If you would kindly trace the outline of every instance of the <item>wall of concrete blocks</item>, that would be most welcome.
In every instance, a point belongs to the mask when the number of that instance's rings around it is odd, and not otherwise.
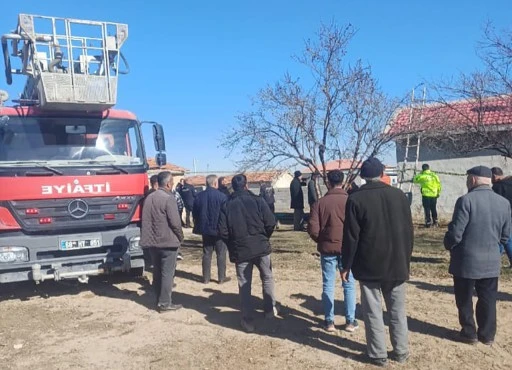
[[[512,175],[512,160],[499,155],[493,151],[485,151],[464,155],[460,155],[448,152],[444,152],[433,150],[427,146],[420,146],[418,174],[421,170],[422,163],[428,163],[431,169],[438,174],[442,185],[442,191],[438,201],[438,210],[440,221],[444,223],[450,222],[456,201],[461,196],[467,193],[466,180],[466,171],[474,166],[483,165],[490,168],[495,167],[501,167],[506,175]],[[414,219],[423,220],[424,216],[421,200],[422,200],[419,186],[412,184],[412,203],[411,207]],[[398,143],[396,148],[399,169],[402,167],[405,150],[403,143]],[[411,188],[410,183],[404,183],[401,188],[406,192]],[[412,171],[408,171],[408,180],[412,175]]]

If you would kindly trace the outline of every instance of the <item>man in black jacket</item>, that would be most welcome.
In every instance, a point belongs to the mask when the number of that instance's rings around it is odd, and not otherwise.
[[[228,201],[222,206],[218,224],[219,234],[228,246],[230,261],[235,263],[241,301],[242,320],[241,325],[248,332],[254,331],[253,310],[251,303],[251,291],[253,266],[257,266],[262,281],[265,317],[270,318],[278,314],[274,294],[274,282],[271,265],[271,248],[269,240],[273,232],[275,224],[275,218],[265,201],[248,190],[246,175],[240,174],[233,177],[232,182],[233,193]]]
[[[302,175],[300,171],[295,171],[293,180],[290,185],[291,209],[294,209],[294,231],[303,231],[304,205],[304,198],[302,188],[302,184],[300,179],[301,175]]]
[[[211,274],[211,263],[214,249],[217,257],[218,281],[219,285],[230,280],[226,275],[226,259],[227,249],[226,245],[218,234],[218,223],[221,206],[227,201],[227,196],[218,190],[218,181],[216,175],[208,175],[206,178],[206,190],[198,194],[194,202],[193,210],[194,228],[194,234],[202,235],[203,249],[202,267],[203,281],[206,285],[210,282]]]
[[[510,203],[512,208],[512,176],[505,177],[501,168],[497,167],[491,168],[492,176],[492,190],[496,193],[507,199]],[[510,264],[510,268],[512,268],[512,234],[505,246],[500,245],[500,250],[506,252]]]
[[[387,352],[381,300],[381,293],[384,298],[390,318],[390,333],[394,359],[402,364],[409,357],[407,319],[405,309],[406,281],[409,277],[410,261],[413,245],[413,224],[408,200],[403,192],[380,181],[384,168],[378,158],[371,158],[362,163],[360,175],[367,183],[350,195],[347,202],[342,245],[342,280],[348,282],[348,272],[352,271],[354,278],[360,282],[362,311],[366,330],[367,352],[371,362],[378,366],[387,366]]]
[[[186,213],[186,217],[185,228],[191,228],[190,218],[193,208],[194,201],[196,197],[196,191],[194,187],[190,184],[189,184],[187,179],[184,179],[184,183],[179,190],[179,192],[184,203]]]

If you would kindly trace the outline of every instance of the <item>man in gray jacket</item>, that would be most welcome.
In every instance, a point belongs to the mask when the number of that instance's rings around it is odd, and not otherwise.
[[[142,224],[140,245],[144,248],[148,248],[152,259],[154,268],[153,273],[153,285],[157,298],[157,310],[161,312],[166,311],[173,311],[182,308],[183,305],[173,304],[171,297],[178,250],[183,239],[183,233],[176,200],[171,194],[173,183],[172,174],[168,171],[164,171],[158,174],[158,181],[159,189],[148,195],[144,202],[142,214]]]
[[[453,275],[455,296],[461,330],[458,340],[466,343],[473,344],[479,341],[487,345],[493,345],[496,331],[496,304],[498,279],[501,267],[501,258],[499,244],[505,244],[509,239],[511,228],[511,212],[510,203],[500,196],[494,193],[491,188],[491,169],[484,166],[478,166],[467,170],[467,185],[469,192],[457,200],[452,219],[444,239],[445,248],[450,251],[450,261],[449,272]],[[476,316],[477,329],[475,324],[472,299],[474,289],[477,293]]]

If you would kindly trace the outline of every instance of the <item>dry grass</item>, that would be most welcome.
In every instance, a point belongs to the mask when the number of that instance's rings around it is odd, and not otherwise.
[[[433,228],[427,229],[421,226],[415,226],[415,241],[411,265],[411,278],[429,277],[427,278],[452,277],[448,274],[449,252],[443,247],[443,238],[447,227]],[[275,231],[271,240],[273,251],[273,264],[278,268],[294,268],[298,270],[319,268],[319,256],[316,250],[316,244],[311,240],[306,232],[294,232],[291,225],[282,225],[280,229]],[[194,261],[199,261],[202,255],[201,240],[199,236],[191,235],[184,246],[184,253]],[[512,269],[508,268],[508,261],[504,255],[503,260],[502,279],[512,280]]]

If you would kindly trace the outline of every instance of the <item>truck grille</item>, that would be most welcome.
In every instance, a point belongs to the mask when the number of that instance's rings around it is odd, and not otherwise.
[[[141,198],[140,196],[125,196],[121,197],[100,197],[44,200],[16,201],[9,201],[8,205],[12,213],[24,230],[28,232],[53,231],[71,229],[76,230],[80,229],[103,228],[108,228],[114,226],[126,226],[132,218]]]

